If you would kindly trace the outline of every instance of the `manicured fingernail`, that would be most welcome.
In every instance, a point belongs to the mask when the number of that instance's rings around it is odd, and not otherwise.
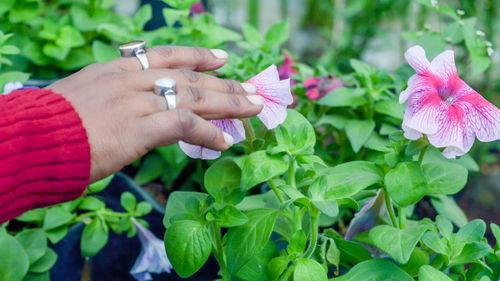
[[[233,137],[225,132],[223,132],[223,136],[226,143],[231,146],[233,145],[234,141]]]
[[[245,91],[251,94],[256,94],[257,92],[257,87],[255,85],[248,83],[241,83],[241,85]]]
[[[226,51],[219,49],[212,49],[210,50],[215,57],[219,59],[227,59],[228,57],[228,53]]]
[[[264,98],[258,95],[250,95],[246,96],[248,100],[252,103],[256,105],[258,105],[260,106],[264,104]]]

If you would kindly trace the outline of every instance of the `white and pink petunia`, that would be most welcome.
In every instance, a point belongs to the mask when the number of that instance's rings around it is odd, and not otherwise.
[[[274,64],[246,82],[253,84],[257,87],[257,94],[264,98],[264,106],[262,112],[257,115],[268,129],[273,129],[285,121],[287,114],[287,106],[292,104],[293,100],[290,88],[290,79],[280,80],[278,71]],[[235,119],[225,119],[223,120],[212,120],[210,121],[223,131],[233,137],[233,144],[239,143],[245,139],[245,131],[242,121]],[[189,157],[210,160],[220,157],[221,152],[205,148],[201,146],[189,144],[185,142],[181,141],[179,143],[180,147]]]
[[[245,130],[242,121],[235,119],[225,119],[221,120],[211,120],[211,122],[224,132],[227,133],[233,137],[233,144],[239,143],[245,139]],[[221,156],[221,152],[206,148],[197,145],[193,145],[182,141],[179,142],[180,147],[189,157],[197,159],[201,159],[210,160],[218,158]]]
[[[331,92],[338,88],[346,85],[341,79],[334,76],[330,74],[324,77],[314,77],[303,80],[304,87],[306,88],[306,96],[311,100],[318,100],[322,98]]]
[[[444,148],[443,155],[448,158],[454,158],[465,154],[471,149],[476,137],[483,143],[500,139],[500,110],[486,100],[459,78],[454,61],[454,53],[450,50],[441,53],[430,62],[427,59],[424,49],[417,45],[407,50],[404,57],[417,73],[408,80],[408,88],[400,94],[399,103],[407,102],[402,128],[405,132],[405,137],[412,140],[420,139],[423,134],[427,135],[430,143],[435,147]]]
[[[268,129],[273,129],[285,121],[287,114],[287,107],[293,103],[293,99],[290,88],[290,79],[280,80],[279,74],[276,65],[272,65],[254,77],[248,80],[247,83],[254,84],[257,88],[257,94],[264,98],[264,106],[262,112],[258,116],[260,119]]]

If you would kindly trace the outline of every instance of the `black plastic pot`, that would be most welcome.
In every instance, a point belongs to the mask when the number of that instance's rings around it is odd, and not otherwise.
[[[105,247],[95,256],[90,260],[91,278],[92,281],[135,281],[129,272],[141,250],[141,245],[137,236],[133,238],[127,238],[126,234],[118,235],[110,231],[109,241]],[[138,201],[147,201],[153,205],[153,211],[143,218],[150,224],[150,229],[158,238],[162,239],[164,235],[165,229],[162,223],[164,212],[164,207],[126,175],[122,173],[118,173],[108,187],[97,195],[106,202],[107,207],[117,211],[123,211],[120,202],[120,197],[123,192],[127,191],[133,193],[136,197]],[[84,261],[80,254],[80,241],[81,233],[84,227],[83,222],[72,226],[69,231],[67,237],[52,247],[59,255],[56,265],[51,271],[51,280],[64,281],[80,281],[82,276]],[[189,280],[198,281],[213,280],[217,279],[218,265],[214,259],[210,258],[206,265],[196,274],[188,279],[182,279],[173,271],[169,274],[153,274],[153,280]]]

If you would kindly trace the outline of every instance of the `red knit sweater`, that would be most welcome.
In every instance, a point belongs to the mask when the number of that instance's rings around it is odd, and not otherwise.
[[[0,95],[0,224],[15,217],[28,210],[46,206],[74,199],[81,195],[88,183],[90,170],[90,150],[86,133],[79,116],[70,103],[61,96],[49,90],[37,89],[18,90],[8,95]]]

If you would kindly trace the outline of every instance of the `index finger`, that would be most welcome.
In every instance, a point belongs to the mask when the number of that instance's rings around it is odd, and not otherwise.
[[[224,50],[216,49],[208,49],[200,47],[163,46],[156,46],[146,50],[146,55],[150,64],[150,68],[157,69],[163,68],[178,69],[182,68],[197,71],[208,71],[215,70],[223,66],[227,62],[228,54]],[[133,57],[121,57],[110,62],[125,71],[138,71],[142,70],[142,66],[137,58]]]

